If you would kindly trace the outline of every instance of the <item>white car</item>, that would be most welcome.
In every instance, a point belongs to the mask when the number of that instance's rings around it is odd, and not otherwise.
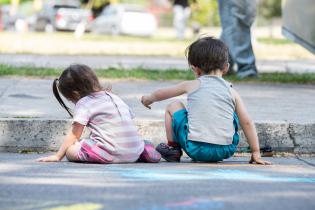
[[[101,14],[95,19],[91,25],[91,31],[95,33],[102,33],[116,35],[121,34],[139,36],[152,36],[155,32],[157,28],[157,22],[155,17],[151,14],[140,8],[136,6],[117,4],[113,4],[105,7]]]

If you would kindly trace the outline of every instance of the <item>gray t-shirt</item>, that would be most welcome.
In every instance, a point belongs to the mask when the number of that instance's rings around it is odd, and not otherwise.
[[[235,132],[233,124],[233,117],[235,110],[235,99],[233,99],[230,88],[231,88],[231,84],[227,82],[221,77],[205,75],[198,78],[200,82],[200,87],[188,95],[187,99],[188,123],[189,128],[188,139],[194,141],[203,142],[221,145],[228,145],[232,143],[234,132]]]

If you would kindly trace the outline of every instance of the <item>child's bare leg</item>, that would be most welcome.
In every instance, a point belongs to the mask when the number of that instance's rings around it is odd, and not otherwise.
[[[69,161],[75,162],[80,161],[77,155],[81,147],[81,146],[77,141],[76,143],[72,145],[68,148],[66,152],[66,156]]]
[[[165,114],[165,123],[166,135],[168,143],[168,145],[173,146],[178,146],[175,142],[173,138],[172,127],[172,117],[175,112],[181,110],[181,109],[185,109],[185,107],[183,103],[179,101],[175,101],[167,106]]]

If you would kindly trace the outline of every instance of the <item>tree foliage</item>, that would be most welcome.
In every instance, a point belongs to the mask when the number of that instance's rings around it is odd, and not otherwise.
[[[0,5],[7,4],[11,3],[10,2],[10,0],[0,0]]]
[[[281,0],[260,0],[258,6],[258,15],[266,19],[271,19],[275,17],[280,17],[281,15]]]
[[[220,24],[219,16],[218,5],[217,0],[196,0],[195,3],[192,4],[192,21],[198,22],[200,24],[204,26],[208,25],[217,26]]]
[[[11,0],[0,0],[0,5],[6,4],[10,4],[11,2]],[[20,4],[21,3],[29,1],[33,1],[31,0],[20,0]]]

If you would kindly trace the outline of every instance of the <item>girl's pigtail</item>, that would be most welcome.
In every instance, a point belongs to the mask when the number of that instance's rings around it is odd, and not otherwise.
[[[59,92],[57,86],[58,79],[55,79],[53,83],[53,87],[52,85],[54,95],[58,101],[61,106],[69,113],[70,117],[73,117],[72,112],[71,114],[70,110],[65,104],[59,94]]]

